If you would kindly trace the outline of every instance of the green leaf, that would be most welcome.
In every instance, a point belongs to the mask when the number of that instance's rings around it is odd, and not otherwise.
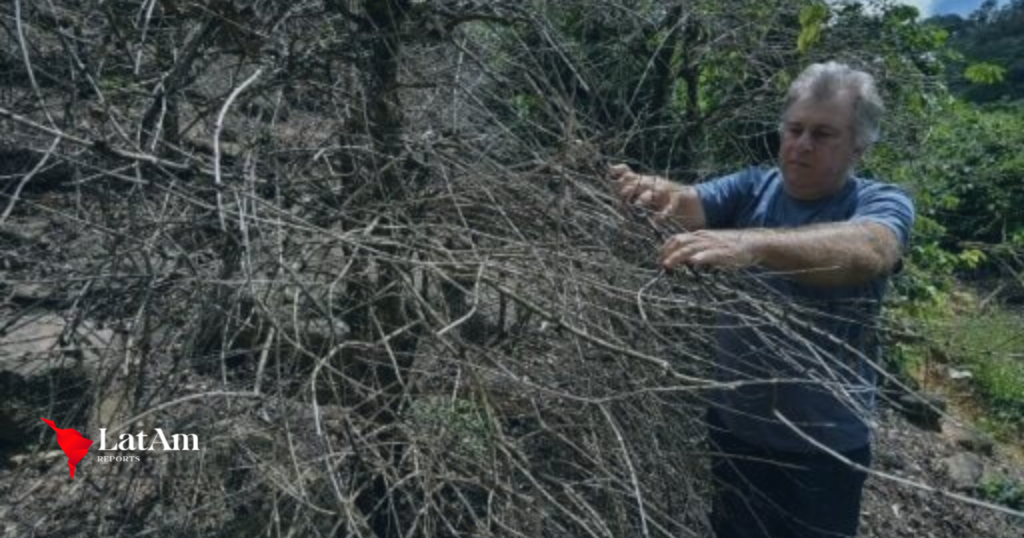
[[[975,84],[989,85],[1001,83],[1005,78],[1006,69],[1001,66],[989,63],[979,62],[968,66],[964,73],[965,78]]]
[[[899,24],[904,24],[911,23],[918,19],[920,12],[916,7],[905,4],[901,4],[889,8],[885,14],[885,18],[889,21]]]
[[[981,263],[986,260],[986,256],[982,251],[975,249],[967,249],[959,254],[959,262],[961,266],[967,269],[975,269],[980,266]]]
[[[822,29],[828,17],[829,13],[828,7],[823,3],[816,3],[804,7],[800,10],[799,19],[801,30],[798,36],[797,44],[797,48],[800,53],[804,54],[815,44],[820,40]]]

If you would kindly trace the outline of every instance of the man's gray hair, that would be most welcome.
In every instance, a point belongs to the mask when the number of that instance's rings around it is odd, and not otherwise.
[[[864,150],[880,138],[880,124],[884,111],[884,105],[876,87],[873,76],[863,71],[854,69],[845,64],[830,61],[826,63],[816,63],[809,66],[793,81],[787,92],[784,111],[797,101],[806,97],[821,101],[830,99],[847,92],[852,96],[854,104],[854,132],[857,145]]]

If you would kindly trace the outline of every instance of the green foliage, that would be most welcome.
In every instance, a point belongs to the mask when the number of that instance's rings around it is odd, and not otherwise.
[[[411,418],[414,428],[430,433],[433,438],[440,439],[444,444],[440,449],[445,453],[466,461],[484,461],[494,441],[488,415],[482,407],[469,400],[458,398],[432,397],[423,397],[416,400],[411,407]]]
[[[989,85],[996,84],[1003,81],[1006,75],[1006,69],[998,65],[984,62],[968,65],[964,72],[964,77],[972,83]]]
[[[887,7],[883,15],[883,19],[887,25],[914,25],[920,14],[919,10],[913,6],[905,4],[896,4]]]
[[[931,18],[926,22],[930,25],[942,29],[950,35],[950,44],[959,54],[959,58],[949,61],[951,69],[947,72],[949,85],[956,94],[974,103],[984,103],[1004,100],[1011,101],[1024,98],[1024,2],[1016,0],[999,7],[994,3],[986,3],[967,19],[954,15],[948,15]]]
[[[903,162],[912,159],[917,155],[928,125],[934,120],[937,108],[949,95],[939,82],[949,55],[946,43],[948,33],[941,29],[918,22],[916,8],[888,2],[872,2],[865,7],[855,4],[837,5],[820,45],[814,48],[815,58],[826,59],[837,58],[850,61],[850,50],[869,52],[861,65],[876,76],[888,111],[884,127],[884,147],[894,162]],[[896,181],[887,171],[875,170],[877,175]]]
[[[980,311],[956,291],[956,276],[980,270],[993,271],[1000,254],[989,245],[1024,241],[1024,218],[1017,209],[1024,206],[1024,161],[1018,149],[1024,146],[1024,116],[1019,107],[983,108],[949,99],[926,105],[933,112],[929,126],[914,156],[886,144],[869,156],[868,166],[876,173],[910,188],[918,211],[908,265],[895,287],[895,306],[891,314],[896,321],[918,325],[923,341],[897,344],[890,354],[902,371],[918,371],[937,356],[945,357],[951,367],[971,371],[970,391],[985,411],[979,423],[1003,438],[1018,439],[1024,428],[1024,323],[1018,315],[1000,310]]]
[[[960,266],[968,270],[977,269],[981,264],[987,260],[987,254],[977,249],[969,248],[960,252],[957,257],[957,261]]]
[[[526,119],[533,115],[541,106],[540,99],[535,95],[523,93],[513,96],[509,103],[517,118],[522,119]]]
[[[984,479],[979,486],[979,492],[981,497],[993,503],[1001,505],[1017,510],[1024,510],[1024,483],[1013,479],[1004,475],[994,475]]]
[[[1024,132],[1011,132],[1020,121],[1015,116],[983,111],[947,99],[945,104],[925,104],[923,111],[930,111],[931,124],[923,141],[909,154],[905,148],[884,144],[868,155],[867,168],[872,172],[904,186],[913,196],[916,213],[907,269],[895,285],[895,299],[903,303],[909,314],[922,317],[929,309],[943,304],[956,276],[985,266],[991,260],[983,251],[971,245],[978,243],[994,243],[1022,230],[1024,222],[1013,207],[1024,203],[1024,193],[1017,178],[1024,169],[1014,167],[1016,144],[1024,143]]]
[[[545,14],[533,24],[518,25],[499,35],[499,45],[487,50],[489,72],[499,74],[493,93],[495,107],[521,139],[535,141],[540,152],[575,138],[591,138],[606,152],[685,181],[748,164],[773,161],[778,146],[776,126],[782,97],[788,82],[811,61],[838,60],[869,69],[882,80],[893,80],[882,89],[893,110],[914,110],[893,123],[890,139],[913,141],[928,116],[928,108],[941,88],[933,83],[940,70],[935,66],[946,32],[917,23],[916,11],[884,1],[837,5],[819,0],[773,3],[751,0],[723,3],[709,0],[683,3],[666,0],[642,2],[627,9],[595,9],[592,2],[570,0],[541,3]],[[544,107],[523,107],[522,94],[542,96]]]
[[[98,84],[99,88],[105,92],[112,92],[135,91],[140,90],[140,84],[135,80],[129,76],[112,74],[99,79]]]
[[[1019,211],[1024,205],[1024,159],[1019,150],[1024,146],[1024,115],[1021,108],[1013,109],[984,111],[968,107],[953,109],[953,115],[940,124],[931,142],[942,157],[930,159],[932,187],[960,199],[954,211],[939,214],[949,221],[947,225],[958,239],[997,243],[1024,229],[1024,215]]]
[[[872,169],[899,183],[909,186],[913,193],[919,216],[915,231],[915,261],[928,269],[946,273],[952,270],[974,268],[986,261],[977,253],[962,254],[962,244],[976,242],[993,244],[1024,236],[1024,215],[1019,208],[1024,207],[1024,160],[1019,148],[1024,146],[1024,109],[1015,106],[1002,109],[981,109],[975,106],[952,102],[938,108],[927,137],[914,158],[903,159],[894,152],[883,150],[871,157],[870,165]],[[959,264],[943,258],[933,247],[957,253]]]
[[[820,40],[822,29],[828,18],[829,12],[827,5],[820,3],[815,3],[803,7],[799,13],[800,32],[798,36],[797,45],[798,51],[802,54],[806,53],[808,49]]]

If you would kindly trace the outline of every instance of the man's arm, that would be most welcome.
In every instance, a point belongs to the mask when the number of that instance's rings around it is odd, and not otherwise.
[[[615,181],[615,190],[621,201],[627,204],[647,208],[654,212],[654,217],[660,221],[674,223],[688,230],[697,230],[707,228],[707,223],[705,213],[696,189],[691,186],[681,185],[659,176],[637,174],[626,165],[616,165],[609,168],[608,177]]]
[[[670,268],[684,264],[733,268],[743,268],[757,265],[783,274],[803,284],[826,287],[857,285],[892,271],[901,257],[900,244],[893,231],[883,224],[864,220],[784,229],[709,230],[676,235],[669,239],[661,249],[659,261],[664,267]]]

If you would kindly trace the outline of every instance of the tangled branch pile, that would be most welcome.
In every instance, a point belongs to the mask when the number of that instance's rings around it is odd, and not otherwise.
[[[755,315],[774,320],[775,308],[721,275],[659,274],[652,260],[662,232],[614,207],[602,173],[609,159],[636,159],[689,179],[765,153],[784,72],[795,64],[793,10],[740,1],[709,8],[670,1],[635,10],[613,2],[308,1],[14,1],[3,6],[4,46],[0,48],[0,155],[5,335],[50,324],[52,344],[15,357],[8,340],[2,380],[9,406],[38,409],[87,435],[162,430],[198,435],[201,452],[146,452],[136,464],[84,461],[70,486],[58,481],[49,463],[15,468],[26,489],[3,491],[5,524],[12,535],[533,536],[688,536],[704,526],[701,413],[713,348],[714,312],[742,302]],[[778,21],[764,33],[746,31],[740,21],[766,9]],[[50,436],[35,414],[19,431],[40,444]],[[699,95],[698,81],[719,87]]]

